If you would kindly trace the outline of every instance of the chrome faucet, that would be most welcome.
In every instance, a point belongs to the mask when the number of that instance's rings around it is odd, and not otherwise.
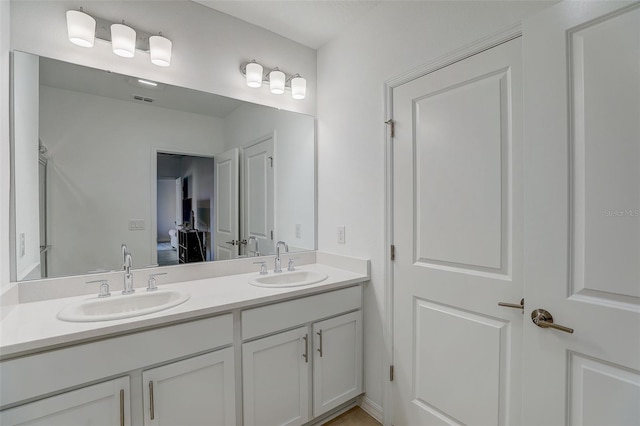
[[[122,258],[123,266],[123,270],[125,269],[126,255],[128,253],[127,246],[123,243],[121,246]]]
[[[287,252],[289,251],[288,246],[284,241],[278,241],[275,246],[276,252],[275,264],[274,271],[275,273],[279,273],[282,272],[281,266],[280,251],[280,245],[284,246],[285,251]]]
[[[132,262],[132,255],[127,251],[124,255],[124,272],[125,270],[124,279],[124,287],[122,293],[123,295],[135,293],[135,290],[133,287],[133,277],[131,272]]]

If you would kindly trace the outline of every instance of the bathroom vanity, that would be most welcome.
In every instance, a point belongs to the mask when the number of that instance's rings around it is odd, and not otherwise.
[[[161,289],[178,289],[191,295],[188,301],[167,310],[147,315],[110,321],[84,322],[64,322],[55,317],[62,308],[89,296],[77,296],[18,304],[2,322],[2,346],[0,372],[2,378],[0,423],[4,425],[22,424],[81,424],[145,425],[174,424],[274,425],[278,424],[299,425],[310,423],[349,405],[362,391],[362,286],[369,278],[368,261],[318,254],[317,263],[298,266],[298,270],[329,277],[319,283],[289,287],[260,287],[248,284],[259,272],[229,274],[225,276],[159,285]],[[254,264],[248,260],[235,263],[242,269]],[[137,293],[144,292],[145,287],[137,287]],[[115,291],[113,297],[126,297]]]

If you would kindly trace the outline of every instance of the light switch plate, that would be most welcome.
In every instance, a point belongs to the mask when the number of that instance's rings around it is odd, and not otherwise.
[[[301,224],[296,224],[295,227],[295,237],[297,238],[301,238]]]
[[[337,227],[337,240],[338,244],[345,244],[345,226],[343,225]]]
[[[145,224],[144,220],[129,220],[128,225],[129,231],[140,231],[145,229]]]

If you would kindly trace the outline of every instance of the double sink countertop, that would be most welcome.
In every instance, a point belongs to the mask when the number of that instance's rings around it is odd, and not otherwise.
[[[319,253],[317,263],[296,266],[297,270],[315,271],[326,274],[329,278],[318,283],[294,287],[265,288],[251,285],[248,281],[259,276],[258,272],[236,274],[164,284],[158,283],[159,289],[174,289],[190,294],[189,300],[175,307],[145,315],[115,320],[91,322],[66,322],[57,318],[58,312],[70,304],[92,298],[97,299],[97,294],[58,298],[17,304],[0,323],[0,359],[3,360],[32,353],[143,330],[264,304],[281,301],[343,288],[369,280],[369,261]],[[111,297],[128,297],[113,289]],[[136,288],[136,292],[146,292],[145,286]]]

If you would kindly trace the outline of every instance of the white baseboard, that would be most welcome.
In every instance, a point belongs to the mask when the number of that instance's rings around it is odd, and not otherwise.
[[[358,405],[366,412],[379,422],[383,424],[383,411],[381,406],[374,402],[369,398],[365,394],[359,398]]]

